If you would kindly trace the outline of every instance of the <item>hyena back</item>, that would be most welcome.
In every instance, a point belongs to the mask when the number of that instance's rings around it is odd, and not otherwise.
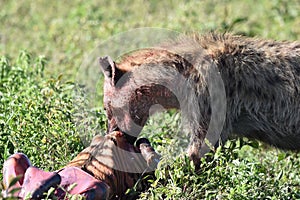
[[[148,119],[151,106],[157,104],[161,105],[166,109],[185,109],[189,116],[187,120],[188,126],[192,135],[188,151],[189,155],[196,165],[199,165],[200,151],[208,130],[212,114],[208,76],[214,65],[223,81],[226,98],[225,102],[218,102],[226,107],[225,120],[219,137],[223,143],[232,135],[257,139],[282,149],[300,150],[300,109],[299,105],[300,99],[300,42],[281,42],[236,36],[228,34],[213,34],[187,36],[161,45],[155,48],[139,50],[123,57],[118,63],[112,61],[110,57],[99,58],[105,76],[104,89],[104,105],[106,109],[109,125],[108,131],[120,130],[128,134],[128,137],[133,143]],[[189,96],[191,91],[195,94],[193,98]],[[190,84],[190,89],[185,88],[185,84]],[[178,74],[186,80],[180,81]],[[192,105],[196,105],[199,109],[194,110]],[[175,94],[174,89],[180,91]]]

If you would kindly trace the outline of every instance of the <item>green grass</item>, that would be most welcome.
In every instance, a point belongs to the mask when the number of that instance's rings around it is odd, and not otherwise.
[[[35,165],[51,170],[53,170],[69,161],[82,146],[80,138],[76,132],[74,124],[72,120],[72,112],[74,111],[72,95],[74,84],[70,83],[61,83],[60,77],[45,80],[43,74],[43,70],[46,61],[43,57],[31,58],[26,52],[22,52],[16,60],[9,61],[6,57],[1,57],[0,66],[1,66],[0,97],[1,102],[0,107],[1,113],[0,118],[1,132],[1,138],[0,153],[1,163],[11,154],[15,152],[25,152]]]
[[[203,32],[211,30],[226,31],[252,36],[282,40],[300,40],[300,3],[296,0],[270,0],[240,1],[236,0],[216,1],[141,1],[79,1],[12,1],[0,0],[0,159],[0,168],[9,155],[15,152],[25,152],[35,165],[47,170],[55,170],[62,167],[84,148],[93,134],[104,133],[106,124],[101,101],[97,102],[98,107],[91,110],[87,108],[82,96],[78,93],[77,72],[83,60],[95,47],[115,34],[139,27],[159,27],[184,32],[194,31]],[[259,144],[258,149],[252,141],[237,140],[231,142],[211,156],[208,162],[203,161],[200,172],[196,174],[190,162],[182,155],[174,158],[174,163],[167,167],[163,165],[155,172],[156,176],[149,189],[140,194],[141,199],[300,199],[299,155],[295,153],[285,152]],[[157,150],[162,153],[174,150],[177,141],[175,135],[179,116],[170,112],[151,119],[142,133],[149,137]]]

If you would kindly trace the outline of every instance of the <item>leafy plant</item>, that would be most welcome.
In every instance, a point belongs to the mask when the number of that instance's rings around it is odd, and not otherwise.
[[[75,126],[72,120],[72,113],[74,109],[74,104],[72,99],[74,84],[69,82],[64,84],[61,80],[62,76],[55,78],[45,79],[43,76],[44,68],[47,61],[44,57],[32,58],[31,55],[23,51],[15,61],[11,61],[6,57],[0,58],[0,70],[1,74],[0,85],[0,127],[0,158],[1,164],[12,154],[16,152],[23,152],[27,154],[35,166],[50,170],[54,170],[62,166],[66,163],[83,147],[79,136],[75,129]]]

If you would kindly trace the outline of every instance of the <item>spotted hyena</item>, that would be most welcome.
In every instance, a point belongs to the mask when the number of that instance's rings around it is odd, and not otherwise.
[[[158,104],[167,109],[175,108],[185,112],[187,117],[188,131],[192,134],[188,150],[188,154],[197,166],[200,160],[202,148],[213,116],[218,117],[224,116],[224,122],[218,134],[219,143],[227,140],[229,136],[234,135],[258,139],[279,148],[295,150],[300,150],[300,42],[282,42],[225,34],[210,33],[203,35],[184,36],[175,41],[170,41],[155,48],[138,50],[123,57],[119,62],[115,62],[109,57],[100,58],[100,64],[105,75],[104,88],[104,104],[107,114],[109,125],[108,131],[119,130],[128,133],[128,137],[133,143],[149,117],[149,109],[154,105]],[[214,83],[214,78],[219,76],[222,81],[224,98],[218,98],[219,92],[215,92],[214,102],[211,95],[215,90],[209,86]],[[218,108],[225,107],[225,113],[221,112]],[[217,71],[214,76],[212,71]],[[215,103],[215,109],[211,109]]]

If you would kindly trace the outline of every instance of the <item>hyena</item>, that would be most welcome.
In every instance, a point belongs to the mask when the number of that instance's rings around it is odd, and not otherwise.
[[[300,150],[300,42],[281,42],[228,34],[208,33],[210,34],[185,36],[173,41],[169,41],[152,48],[138,50],[122,57],[117,63],[109,57],[100,58],[100,65],[105,76],[104,85],[104,106],[106,110],[108,119],[108,131],[120,130],[127,134],[130,141],[134,142],[149,117],[149,110],[152,105],[158,104],[167,109],[174,109],[186,110],[188,128],[191,138],[187,153],[198,167],[202,155],[200,151],[203,146],[210,124],[212,114],[212,103],[208,84],[214,81],[209,78],[211,71],[215,68],[223,83],[225,100],[216,104],[225,106],[225,119],[221,130],[218,144],[223,143],[231,136],[254,138],[279,148],[294,150]],[[192,105],[200,108],[194,110]],[[180,75],[185,81],[180,80]],[[218,108],[213,111],[218,113]],[[194,96],[190,96],[193,90]],[[173,93],[177,89],[177,94]]]

